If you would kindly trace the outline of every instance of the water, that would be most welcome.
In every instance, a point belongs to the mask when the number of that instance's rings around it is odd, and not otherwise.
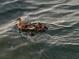
[[[79,28],[79,1],[77,0],[0,0],[0,59],[79,59]],[[34,36],[30,36],[23,33],[18,33],[18,31],[15,27],[16,20],[18,16],[22,16],[25,20],[25,21],[32,22],[39,22],[39,21],[46,24],[48,26],[48,30],[47,31],[42,33],[38,33]]]

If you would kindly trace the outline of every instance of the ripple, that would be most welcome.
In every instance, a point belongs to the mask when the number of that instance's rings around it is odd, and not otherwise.
[[[55,8],[58,9],[62,9],[73,10],[78,10],[79,8],[78,9],[79,5],[62,5]]]
[[[19,0],[15,0],[13,1],[8,1],[1,3],[1,5],[5,5],[11,3],[13,3]]]

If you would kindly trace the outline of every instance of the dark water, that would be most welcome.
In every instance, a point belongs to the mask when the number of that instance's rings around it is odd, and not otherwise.
[[[0,59],[79,59],[79,0],[0,0]],[[46,24],[48,26],[48,30],[47,31],[42,33],[38,33],[34,36],[30,36],[23,33],[20,34],[15,27],[16,20],[18,16],[23,16],[25,20],[26,21],[35,22],[39,22],[39,21]]]

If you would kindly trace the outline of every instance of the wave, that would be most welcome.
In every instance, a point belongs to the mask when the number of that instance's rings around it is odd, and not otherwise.
[[[78,10],[79,8],[78,9],[79,5],[62,5],[55,8],[59,9],[63,9],[72,10]]]
[[[0,34],[2,34],[8,31],[12,30],[13,24],[14,26],[16,21],[13,22],[10,22],[5,24],[1,26],[0,27]]]
[[[2,6],[10,3],[13,3],[19,0],[14,0],[12,1],[8,1],[1,3]]]

